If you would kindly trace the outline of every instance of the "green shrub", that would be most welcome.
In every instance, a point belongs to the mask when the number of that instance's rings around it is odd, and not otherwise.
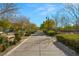
[[[17,42],[21,40],[21,37],[19,33],[15,33],[15,38],[14,42]]]
[[[57,33],[56,32],[52,30],[48,30],[47,33],[47,35],[52,36],[53,36]]]
[[[0,45],[0,52],[2,52],[6,49],[5,45],[1,44]]]
[[[77,52],[79,53],[79,34],[60,34],[56,36],[58,41],[59,41],[66,45],[67,46],[68,46],[73,49]]]
[[[24,32],[20,32],[19,34],[20,36],[24,36]]]
[[[8,47],[8,43],[7,38],[3,37],[5,36],[0,36],[0,52],[2,52]]]
[[[33,34],[37,31],[32,30],[31,33],[32,34]]]
[[[25,33],[25,36],[27,36],[31,35],[31,31],[30,33],[29,31]]]

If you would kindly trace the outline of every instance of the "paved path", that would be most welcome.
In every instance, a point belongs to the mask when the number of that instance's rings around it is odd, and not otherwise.
[[[48,37],[44,35],[41,35],[37,34],[39,35],[35,34],[31,36],[27,39],[26,39],[20,44],[16,47],[6,54],[4,55],[9,56],[65,56],[66,54],[54,45],[53,42],[54,38]]]

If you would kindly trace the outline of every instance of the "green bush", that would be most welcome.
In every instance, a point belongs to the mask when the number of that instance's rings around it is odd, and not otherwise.
[[[19,34],[20,36],[24,36],[24,32],[20,32]]]
[[[54,36],[56,33],[56,31],[50,30],[49,30],[45,33],[50,36]]]
[[[0,36],[0,52],[2,52],[8,47],[8,43],[7,38],[3,37],[5,36]]]
[[[33,34],[37,31],[33,31],[32,29],[31,34]]]
[[[25,33],[25,36],[27,36],[31,35],[31,31],[30,33],[29,31]]]
[[[0,45],[0,52],[2,52],[6,49],[5,45],[1,44]]]
[[[21,40],[21,37],[19,33],[15,33],[15,42],[17,42]]]
[[[66,45],[67,46],[68,46],[73,49],[77,52],[79,53],[79,34],[60,34],[56,36],[58,41],[59,41]]]

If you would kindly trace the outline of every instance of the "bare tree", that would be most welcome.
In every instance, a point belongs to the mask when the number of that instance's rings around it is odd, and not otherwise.
[[[16,4],[12,3],[3,3],[1,4],[0,5],[0,17],[5,17],[3,16],[9,17],[16,13],[16,12],[18,9]]]
[[[69,13],[71,15],[76,18],[76,20],[75,24],[78,25],[79,25],[79,4],[65,4],[65,11]]]

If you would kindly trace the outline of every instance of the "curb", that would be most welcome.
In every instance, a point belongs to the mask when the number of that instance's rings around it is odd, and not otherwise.
[[[66,55],[71,56],[78,56],[78,53],[77,53],[73,50],[66,46],[60,42],[54,42],[55,46],[57,47],[65,53]]]

